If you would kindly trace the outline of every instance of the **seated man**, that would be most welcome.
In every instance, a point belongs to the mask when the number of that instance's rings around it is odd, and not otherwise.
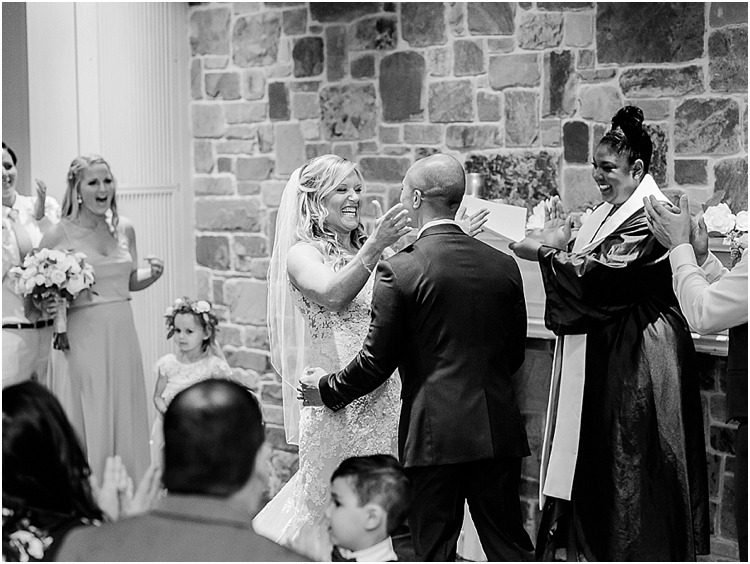
[[[64,542],[57,559],[64,561],[302,561],[303,557],[255,533],[251,525],[267,485],[270,449],[265,442],[261,410],[256,399],[247,389],[231,381],[210,379],[200,382],[179,393],[167,409],[164,419],[164,458],[163,481],[169,493],[150,511],[142,515],[97,527],[86,527],[73,531]]]

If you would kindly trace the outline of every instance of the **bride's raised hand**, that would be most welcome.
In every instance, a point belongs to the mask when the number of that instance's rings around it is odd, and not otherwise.
[[[408,212],[401,203],[396,204],[384,213],[378,200],[373,200],[373,204],[379,217],[375,221],[375,227],[372,234],[369,239],[378,246],[381,252],[396,242],[402,237],[411,231],[411,220],[408,216]]]
[[[559,196],[554,196],[545,202],[545,223],[541,233],[544,245],[554,247],[560,249],[564,249],[570,240],[571,236],[572,224],[573,218],[566,213],[563,207]]]

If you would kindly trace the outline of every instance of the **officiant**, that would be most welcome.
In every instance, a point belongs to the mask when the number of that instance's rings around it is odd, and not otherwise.
[[[545,222],[542,243],[528,238],[510,246],[519,257],[539,262],[546,294],[545,323],[557,336],[540,478],[543,515],[537,541],[537,558],[546,560],[649,561],[655,560],[690,561],[709,552],[709,512],[702,418],[694,347],[689,330],[673,292],[667,251],[648,229],[643,206],[644,196],[667,201],[649,173],[652,145],[639,108],[631,106],[621,109],[612,119],[612,126],[597,145],[593,159],[593,175],[603,201],[581,227],[576,239],[571,240],[571,221],[555,196]]]

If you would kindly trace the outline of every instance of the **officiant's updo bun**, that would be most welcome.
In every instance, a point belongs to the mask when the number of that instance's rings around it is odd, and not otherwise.
[[[644,174],[648,172],[653,148],[650,136],[643,126],[644,115],[641,109],[635,106],[625,106],[616,113],[611,122],[611,128],[603,137],[599,143],[609,147],[618,154],[625,154],[628,159],[628,163],[632,165],[638,158],[644,163]]]

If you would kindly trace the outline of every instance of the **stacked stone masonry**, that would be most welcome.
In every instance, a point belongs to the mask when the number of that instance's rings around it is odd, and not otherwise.
[[[259,391],[274,451],[274,492],[296,471],[296,449],[284,442],[280,381],[271,366],[266,321],[266,276],[280,195],[291,171],[312,156],[332,152],[358,162],[366,180],[366,200],[378,199],[385,208],[397,202],[402,175],[415,160],[439,151],[456,155],[462,162],[483,157],[506,175],[487,196],[560,194],[568,209],[583,209],[599,201],[588,163],[594,147],[615,112],[626,103],[642,107],[656,146],[652,173],[662,187],[688,194],[695,209],[712,197],[725,200],[735,211],[747,208],[747,145],[747,3],[598,3],[594,2],[386,3],[249,2],[245,3],[191,3],[188,26],[190,43],[197,280],[200,296],[216,302],[222,314],[220,340],[234,370]],[[737,555],[731,497],[734,485],[731,426],[724,422],[723,358],[701,355],[702,384],[712,505],[712,559],[734,559]],[[530,533],[537,528],[538,455],[546,399],[542,396],[550,353],[549,342],[531,340],[524,375],[538,383],[534,397],[521,396],[534,455],[525,461],[522,491]],[[363,208],[368,228],[372,221],[373,205]]]

